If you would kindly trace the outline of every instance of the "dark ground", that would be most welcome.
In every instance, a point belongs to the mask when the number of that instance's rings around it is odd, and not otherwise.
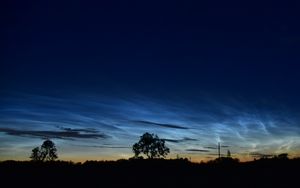
[[[187,160],[126,160],[102,162],[88,161],[82,164],[62,161],[41,163],[33,162],[24,162],[8,161],[0,162],[0,167],[1,187],[99,187],[163,187],[249,187],[253,188],[258,187],[299,187],[300,178],[299,174],[300,158],[288,160],[266,159],[243,163],[238,163],[237,161],[225,159],[221,161],[214,161],[209,163],[201,164],[192,163]]]

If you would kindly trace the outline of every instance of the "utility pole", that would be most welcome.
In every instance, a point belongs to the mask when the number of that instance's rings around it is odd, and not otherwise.
[[[221,145],[220,147],[220,142],[218,142],[218,156],[220,159],[221,156],[220,151]]]

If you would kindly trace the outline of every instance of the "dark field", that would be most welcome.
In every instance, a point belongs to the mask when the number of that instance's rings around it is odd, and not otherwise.
[[[208,163],[197,164],[184,160],[124,160],[103,162],[89,161],[82,163],[63,162],[63,161],[39,163],[29,162],[6,161],[0,163],[0,170],[1,180],[3,187],[253,187],[299,187],[299,180],[300,159],[284,160],[265,159],[245,163],[241,163],[231,160],[215,161]]]

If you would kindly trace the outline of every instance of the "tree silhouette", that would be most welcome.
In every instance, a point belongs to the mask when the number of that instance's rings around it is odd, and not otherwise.
[[[57,150],[55,145],[51,140],[47,139],[42,145],[41,148],[42,158],[44,162],[44,160],[47,161],[53,161],[58,158],[57,155]]]
[[[30,157],[32,160],[33,161],[41,161],[41,153],[39,147],[35,147],[32,151],[32,153]]]
[[[170,152],[169,148],[165,146],[165,141],[162,139],[161,139],[156,135],[145,132],[140,138],[139,142],[138,142],[134,144],[132,149],[135,155],[135,158],[139,158],[139,156],[141,153],[145,155],[150,159],[163,157],[163,158]]]
[[[48,140],[44,141],[40,148],[38,147],[34,148],[30,157],[32,160],[33,161],[53,161],[58,158],[57,154],[57,150],[55,144],[51,140],[47,139]]]
[[[230,158],[231,158],[231,154],[230,150],[227,150],[227,157]]]
[[[277,158],[283,160],[287,160],[288,158],[288,153],[282,153],[278,155]]]

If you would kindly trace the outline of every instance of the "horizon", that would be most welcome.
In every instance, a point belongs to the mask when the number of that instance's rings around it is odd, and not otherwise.
[[[40,145],[45,137],[53,140],[58,149],[59,159],[76,161],[95,160],[125,159],[133,156],[132,147],[143,133],[147,132],[156,134],[165,141],[171,152],[166,158],[179,156],[189,158],[196,162],[205,161],[217,158],[217,144],[221,143],[224,156],[229,149],[233,157],[242,161],[253,160],[253,155],[275,155],[287,152],[291,158],[300,157],[300,63],[300,30],[297,6],[291,5],[261,3],[259,7],[245,3],[233,4],[221,2],[216,5],[186,2],[182,4],[168,1],[157,4],[144,2],[127,3],[123,2],[62,2],[58,4],[53,2],[8,2],[3,5],[3,22],[1,31],[0,96],[0,160],[28,160],[32,149]]]

